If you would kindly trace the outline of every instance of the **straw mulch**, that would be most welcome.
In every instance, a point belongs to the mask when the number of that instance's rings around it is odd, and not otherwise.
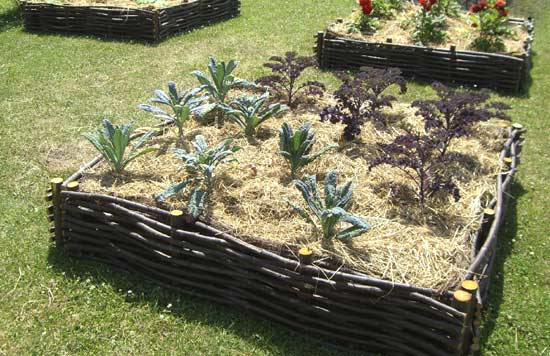
[[[392,43],[407,45],[413,45],[415,44],[411,37],[414,27],[411,22],[415,15],[421,8],[421,6],[410,2],[403,2],[403,9],[395,14],[394,18],[386,20],[381,20],[380,28],[373,33],[350,32],[350,26],[357,21],[360,15],[360,11],[355,10],[352,15],[341,22],[331,23],[327,30],[345,37],[373,42],[386,42],[387,39],[392,39]],[[462,12],[457,18],[447,17],[445,32],[448,36],[443,43],[431,44],[428,46],[440,48],[448,48],[454,45],[459,50],[472,50],[471,45],[478,36],[478,29],[472,28],[472,19],[468,13]],[[513,37],[503,39],[506,50],[501,54],[518,55],[523,55],[523,44],[527,38],[528,32],[523,26],[510,24],[510,28],[516,33]]]
[[[294,251],[303,246],[311,248],[319,259],[330,259],[345,267],[387,280],[440,289],[453,287],[459,282],[470,262],[471,242],[479,221],[481,211],[493,196],[495,188],[495,176],[499,170],[498,153],[504,137],[502,124],[491,122],[481,124],[472,137],[457,140],[451,150],[462,153],[468,158],[466,163],[451,167],[463,198],[457,203],[447,195],[436,196],[428,202],[425,209],[420,208],[414,194],[415,186],[398,170],[383,165],[368,171],[368,162],[377,155],[375,142],[390,142],[399,132],[399,127],[404,124],[422,127],[421,121],[407,105],[397,104],[387,112],[391,125],[387,130],[369,123],[364,125],[360,139],[352,143],[340,141],[343,126],[319,122],[318,108],[332,100],[327,98],[314,109],[288,112],[281,117],[268,120],[260,129],[255,140],[248,140],[236,124],[227,121],[220,129],[214,126],[202,126],[193,121],[186,128],[185,141],[189,142],[198,134],[203,134],[211,146],[231,136],[242,149],[235,154],[238,161],[219,166],[204,220],[221,224],[231,233],[249,241],[263,241],[270,245],[288,246]],[[312,122],[317,138],[316,149],[331,143],[338,143],[339,147],[308,166],[302,174],[316,174],[321,185],[328,170],[337,169],[340,185],[352,179],[356,188],[350,212],[366,219],[373,226],[370,231],[349,241],[324,241],[317,231],[289,208],[284,198],[305,206],[301,195],[291,182],[288,165],[278,151],[278,129],[285,120],[295,128],[307,121]],[[170,152],[177,142],[176,129],[169,129],[165,135],[156,138],[151,142],[159,151],[144,156],[130,164],[123,175],[115,177],[104,163],[84,173],[82,185],[84,191],[115,195],[154,205],[153,195],[162,191],[173,182],[183,181],[186,173],[178,170],[182,162]],[[169,209],[179,208],[185,210],[187,191],[162,206]]]

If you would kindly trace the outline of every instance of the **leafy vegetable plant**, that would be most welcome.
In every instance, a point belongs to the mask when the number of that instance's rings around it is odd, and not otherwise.
[[[149,102],[163,105],[169,107],[171,112],[169,113],[158,107],[147,104],[141,104],[139,108],[148,112],[154,113],[156,117],[169,122],[174,123],[178,128],[180,140],[183,136],[183,127],[193,113],[199,116],[212,109],[212,104],[204,104],[209,96],[197,96],[201,88],[186,90],[179,92],[175,83],[171,81],[168,84],[168,94],[161,90],[154,90],[155,97],[150,99]]]
[[[401,76],[401,72],[398,68],[381,69],[366,67],[362,67],[359,72],[353,77],[343,72],[337,72],[336,75],[342,82],[341,86],[334,94],[337,101],[337,105],[324,108],[320,113],[321,121],[328,121],[332,123],[343,123],[345,126],[343,136],[345,140],[352,140],[360,135],[362,126],[368,119],[385,126],[386,122],[385,117],[381,111],[382,107],[392,107],[392,102],[396,100],[395,96],[382,94],[387,88],[395,84],[399,86],[402,93],[406,92],[406,80]]]
[[[211,55],[209,58],[208,69],[209,75],[197,70],[190,73],[198,79],[201,85],[201,89],[209,93],[217,105],[225,104],[229,90],[239,87],[250,87],[255,86],[255,84],[246,80],[240,79],[234,76],[233,72],[240,62],[235,60],[230,60],[227,64],[223,61],[218,63]]]
[[[414,29],[412,33],[412,38],[414,41],[425,45],[431,43],[440,43],[444,41],[446,37],[444,30],[446,19],[445,11],[432,11],[432,7],[437,4],[437,0],[418,0],[422,7],[413,19]]]
[[[434,138],[438,144],[438,148],[441,157],[445,155],[452,140],[455,138],[468,135],[472,126],[476,123],[486,121],[492,118],[509,119],[504,111],[510,109],[510,106],[500,102],[487,102],[490,98],[489,92],[484,90],[480,91],[472,91],[452,89],[440,83],[433,83],[432,88],[437,92],[438,100],[420,100],[412,102],[412,106],[419,108],[416,114],[423,117],[425,124],[425,128]]]
[[[439,142],[428,135],[408,131],[404,134],[396,137],[394,141],[388,144],[378,143],[380,156],[370,162],[369,170],[379,165],[386,164],[401,170],[417,186],[417,196],[422,206],[424,205],[426,199],[438,191],[445,191],[453,195],[456,201],[460,200],[459,190],[450,177],[446,176],[442,170],[445,164],[452,161],[458,157],[454,155],[449,155],[441,156],[439,149]]]
[[[347,182],[343,187],[337,187],[337,171],[330,171],[327,175],[325,181],[325,196],[323,201],[317,189],[316,175],[307,176],[303,180],[295,180],[294,182],[296,187],[301,193],[310,210],[320,223],[322,232],[324,238],[329,239],[334,237],[338,239],[344,239],[354,237],[362,234],[370,229],[370,225],[363,219],[351,214],[346,211],[352,201],[353,189],[351,185],[351,181]],[[315,227],[318,227],[308,212],[303,208],[287,200],[290,207]],[[337,232],[337,227],[339,223],[349,223],[351,226]]]
[[[504,38],[513,36],[514,32],[508,27],[508,11],[506,2],[502,0],[491,1],[487,0],[481,0],[476,4],[471,5],[470,10],[474,23],[471,25],[479,31],[478,36],[472,44],[473,48],[483,51],[501,51],[505,49]]]
[[[317,96],[322,96],[326,88],[324,84],[317,81],[308,81],[300,83],[298,80],[304,70],[315,65],[317,61],[312,57],[298,57],[296,52],[286,52],[285,57],[273,56],[269,60],[273,63],[265,63],[264,66],[271,69],[274,74],[260,78],[255,83],[272,89],[278,97],[285,98],[286,104],[291,108],[297,106],[296,97],[300,92],[306,95]]]
[[[279,131],[279,146],[281,155],[287,159],[290,165],[292,178],[296,178],[297,172],[303,167],[312,162],[323,154],[337,146],[335,143],[324,147],[316,153],[312,155],[312,150],[315,143],[315,134],[311,127],[311,123],[306,123],[299,128],[295,133],[289,123],[283,123],[282,127]]]
[[[155,197],[157,201],[163,201],[179,192],[189,186],[191,190],[188,203],[188,213],[196,218],[202,213],[210,191],[215,169],[221,164],[231,161],[228,157],[238,151],[240,147],[232,144],[232,139],[227,139],[222,142],[216,147],[210,148],[202,135],[197,135],[192,143],[195,153],[189,153],[183,149],[174,149],[174,154],[178,157],[182,159],[184,164],[183,169],[188,173],[188,177],[182,182],[172,184],[164,191]]]
[[[102,128],[98,128],[95,132],[82,134],[101,154],[115,173],[120,174],[128,164],[137,158],[155,149],[151,147],[139,150],[148,139],[150,139],[155,131],[151,130],[140,137],[127,154],[126,153],[134,128],[132,123],[120,125],[114,125],[107,119],[103,119]]]
[[[266,100],[269,96],[269,92],[266,91],[263,95],[259,96],[244,94],[243,96],[232,101],[232,106],[226,105],[220,106],[229,118],[244,129],[245,133],[248,137],[255,135],[257,127],[270,118],[288,110],[288,107],[279,103],[271,104],[266,107],[263,107]]]

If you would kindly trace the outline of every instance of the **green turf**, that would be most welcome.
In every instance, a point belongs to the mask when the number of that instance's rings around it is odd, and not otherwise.
[[[175,80],[184,85],[194,83],[188,72],[204,67],[209,53],[224,59],[237,58],[243,62],[238,75],[253,79],[266,70],[260,66],[268,56],[291,50],[310,54],[315,34],[333,18],[347,16],[355,0],[243,0],[242,14],[239,18],[172,38],[156,46],[83,37],[32,34],[23,32],[15,2],[0,0],[0,355],[307,355],[332,353],[277,326],[231,310],[165,291],[132,276],[112,271],[98,264],[66,258],[50,248],[43,198],[49,177],[68,174],[94,153],[79,135],[97,125],[105,115],[120,122],[135,119],[142,125],[154,123],[136,107],[168,80]],[[483,354],[488,355],[550,355],[550,220],[549,119],[547,114],[550,100],[550,13],[543,0],[514,0],[515,11],[534,14],[537,21],[533,81],[528,94],[501,98],[513,106],[514,121],[523,123],[529,130],[512,202],[499,251],[499,274],[492,291],[493,298],[484,329]],[[426,86],[412,85],[407,98],[419,98],[427,92]],[[329,73],[314,72],[311,76],[334,84]]]

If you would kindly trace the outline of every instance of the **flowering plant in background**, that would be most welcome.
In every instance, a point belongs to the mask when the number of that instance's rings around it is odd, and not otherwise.
[[[372,0],[358,0],[358,2],[362,10],[363,15],[369,16],[372,12]]]
[[[494,1],[484,0],[479,0],[478,3],[471,5],[470,10],[473,20],[472,27],[478,29],[478,36],[472,44],[473,48],[484,51],[502,51],[505,49],[504,38],[513,36],[513,32],[508,26],[508,12],[506,0],[498,0]]]
[[[416,42],[422,44],[435,43],[439,43],[443,42],[446,36],[444,31],[446,17],[445,12],[440,10],[437,6],[438,2],[437,0],[418,0],[421,7],[420,11],[415,16],[413,20],[414,26],[415,28],[412,34],[412,39]]]
[[[360,14],[356,23],[357,30],[364,32],[375,31],[379,26],[380,20],[392,18],[395,10],[401,9],[401,0],[358,0],[358,5],[360,6],[361,10]]]

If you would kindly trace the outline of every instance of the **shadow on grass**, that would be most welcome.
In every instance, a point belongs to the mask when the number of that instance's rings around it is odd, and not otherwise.
[[[283,326],[262,319],[241,310],[219,305],[193,297],[182,295],[174,291],[159,286],[135,274],[111,267],[94,261],[66,256],[63,252],[52,246],[48,254],[48,264],[53,267],[55,271],[65,273],[65,278],[87,280],[97,286],[106,283],[125,297],[127,303],[137,306],[145,305],[150,308],[152,312],[160,314],[166,312],[165,306],[171,303],[170,313],[175,316],[197,325],[205,324],[216,330],[224,330],[231,334],[236,335],[247,343],[255,344],[259,347],[270,350],[273,354],[305,356],[310,355],[342,356],[355,354],[339,350],[335,347],[316,344],[313,339],[291,332]],[[216,350],[211,350],[214,355]]]
[[[489,302],[486,308],[483,319],[483,326],[481,338],[482,349],[486,344],[496,326],[496,321],[499,315],[504,292],[504,284],[505,276],[503,273],[504,264],[507,258],[512,252],[514,246],[513,241],[517,234],[517,200],[527,192],[520,183],[516,181],[511,188],[511,195],[507,210],[505,223],[500,231],[496,258],[494,263],[492,280],[489,292]]]
[[[6,31],[10,29],[22,25],[22,14],[21,9],[18,5],[8,9],[0,14],[0,32]]]

